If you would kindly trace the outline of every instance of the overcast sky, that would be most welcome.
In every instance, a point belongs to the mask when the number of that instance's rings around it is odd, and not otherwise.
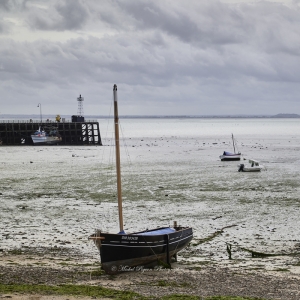
[[[83,107],[84,115],[109,115],[112,99],[114,83],[118,84],[119,114],[124,115],[215,115],[300,113],[299,99],[300,93],[300,0],[259,1],[245,0],[110,0],[0,0],[0,89],[1,93],[0,116],[6,114],[39,114],[38,102],[42,104],[42,114],[77,115],[77,98],[81,94],[84,98]]]

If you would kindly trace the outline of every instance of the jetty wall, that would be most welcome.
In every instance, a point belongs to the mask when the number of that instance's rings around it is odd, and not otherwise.
[[[96,121],[91,121],[77,122],[65,121],[61,122],[47,121],[44,122],[31,120],[12,120],[6,121],[0,120],[0,145],[5,146],[5,145],[10,146],[33,145],[32,141],[31,136],[35,131],[39,129],[39,125],[42,128],[49,128],[53,127],[57,129],[62,138],[60,145],[102,145],[100,133],[99,123]]]

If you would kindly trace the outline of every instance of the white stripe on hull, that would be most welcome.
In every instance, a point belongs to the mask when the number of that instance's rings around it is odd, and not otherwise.
[[[142,247],[147,248],[151,247],[151,248],[155,247],[159,247],[166,246],[166,243],[158,245],[153,245],[148,242],[146,243],[145,241],[145,246],[143,246],[139,244],[135,246],[134,246],[131,244],[129,245],[117,243],[115,244],[104,244],[102,241],[102,247],[110,246],[117,247],[125,247],[140,248]],[[173,244],[178,243],[189,238],[194,235],[190,235],[183,238],[180,238],[179,240],[171,242],[169,242],[169,245]]]

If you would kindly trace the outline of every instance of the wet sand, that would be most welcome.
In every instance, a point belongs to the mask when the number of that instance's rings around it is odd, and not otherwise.
[[[44,284],[49,285],[72,284],[99,286],[124,291],[133,291],[145,296],[150,296],[156,299],[163,296],[177,294],[204,297],[220,295],[253,297],[268,299],[295,300],[300,299],[300,275],[288,272],[253,270],[246,268],[240,268],[236,270],[219,266],[205,266],[195,269],[173,263],[173,270],[160,268],[152,269],[143,268],[137,271],[130,271],[111,276],[99,273],[99,262],[92,259],[88,260],[67,250],[53,251],[49,249],[43,252],[31,250],[25,254],[19,254],[1,253],[0,260],[0,283],[9,284]],[[16,294],[1,294],[0,298],[27,299],[75,299],[75,297],[68,296]],[[93,299],[90,297],[80,297],[84,299]]]

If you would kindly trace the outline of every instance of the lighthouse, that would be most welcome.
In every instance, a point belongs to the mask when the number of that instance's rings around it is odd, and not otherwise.
[[[83,103],[84,99],[81,95],[80,93],[80,95],[77,99],[78,103],[78,113],[77,111],[78,116],[83,117],[84,112],[83,111]]]
[[[77,97],[78,106],[77,115],[73,115],[72,118],[72,122],[84,122],[84,118],[83,105],[84,97],[80,96],[82,95],[80,93],[79,97]]]

